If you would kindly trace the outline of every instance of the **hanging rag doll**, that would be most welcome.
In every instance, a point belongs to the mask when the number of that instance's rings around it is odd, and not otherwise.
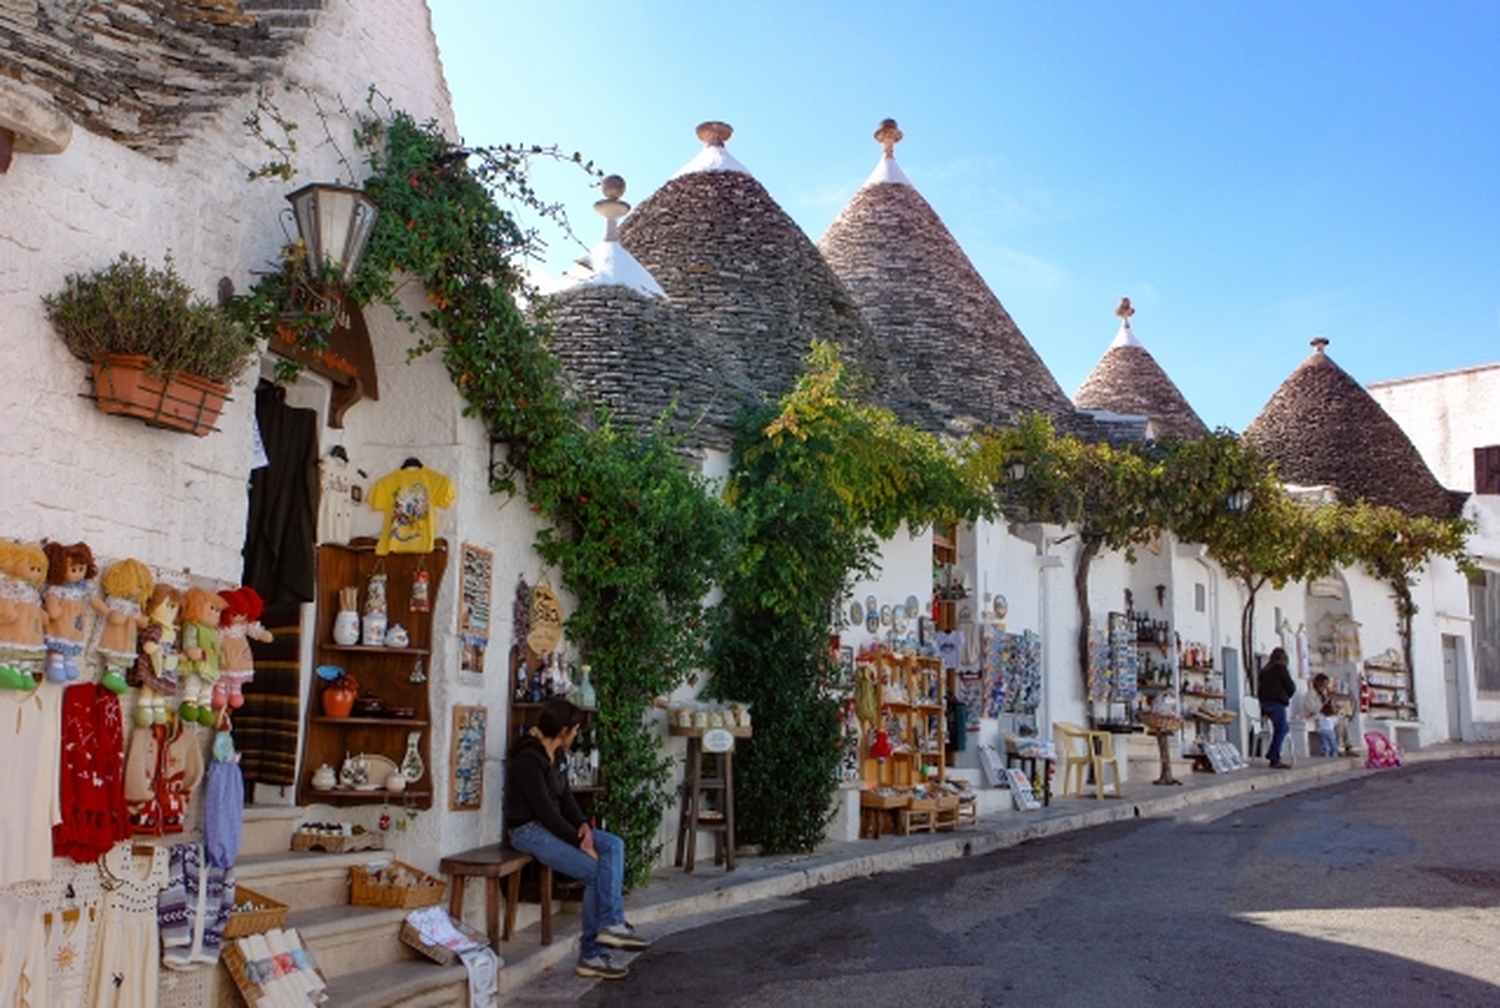
[[[48,566],[46,554],[39,544],[0,539],[0,688],[27,690],[35,687],[32,670],[45,654],[44,635],[44,612],[41,593]]]
[[[218,627],[226,605],[224,599],[216,593],[194,586],[186,591],[181,612],[181,657],[179,663],[179,681],[184,694],[178,713],[184,721],[212,727],[216,719],[211,701],[212,692],[220,677],[220,659],[221,645]]]
[[[150,623],[142,610],[155,586],[150,569],[142,561],[127,557],[108,566],[99,581],[105,610],[103,619],[96,623],[94,646],[105,668],[100,683],[115,693],[124,693],[128,687],[126,674],[137,660],[137,635]]]
[[[148,622],[137,633],[137,658],[127,678],[130,685],[139,687],[141,691],[133,719],[138,727],[167,724],[168,698],[175,698],[177,687],[177,670],[179,658],[177,647],[177,618],[183,602],[182,593],[170,585],[156,584],[146,602],[143,610]]]
[[[269,643],[275,638],[259,621],[264,608],[262,599],[253,587],[243,586],[219,593],[226,605],[220,616],[220,678],[213,691],[213,706],[218,710],[226,706],[237,709],[244,704],[242,689],[254,676],[253,654],[248,640]]]
[[[43,594],[45,616],[44,641],[47,651],[46,675],[54,683],[72,682],[81,677],[77,662],[87,638],[87,618],[90,609],[102,616],[107,611],[104,602],[98,597],[94,580],[98,573],[90,547],[83,541],[69,545],[48,541],[42,544],[48,560],[47,586]]]

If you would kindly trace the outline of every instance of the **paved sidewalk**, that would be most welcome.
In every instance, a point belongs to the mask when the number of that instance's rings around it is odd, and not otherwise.
[[[828,843],[811,854],[737,858],[738,866],[732,873],[705,863],[691,875],[674,868],[657,868],[648,887],[627,896],[627,914],[647,937],[678,929],[689,918],[721,916],[763,901],[784,899],[811,888],[863,876],[996,851],[1031,840],[1127,818],[1168,815],[1196,806],[1231,799],[1263,801],[1370,773],[1359,758],[1305,758],[1290,770],[1273,771],[1260,765],[1226,774],[1190,773],[1179,787],[1154,786],[1148,778],[1126,781],[1124,798],[1053,798],[1051,806],[1027,813],[1011,810],[981,816],[979,823],[950,832]],[[504,960],[500,986],[503,1001],[570,1000],[593,983],[572,977],[577,941],[577,914],[554,916],[554,944],[541,947],[533,925],[497,950]],[[1406,753],[1407,764],[1462,758],[1500,758],[1500,743],[1446,743]],[[531,997],[527,986],[545,977],[547,982]]]

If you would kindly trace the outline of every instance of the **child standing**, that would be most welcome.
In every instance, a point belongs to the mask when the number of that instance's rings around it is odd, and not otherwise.
[[[1332,701],[1325,701],[1314,718],[1320,739],[1321,755],[1326,756],[1338,756],[1337,732],[1339,724],[1339,717],[1337,709]]]

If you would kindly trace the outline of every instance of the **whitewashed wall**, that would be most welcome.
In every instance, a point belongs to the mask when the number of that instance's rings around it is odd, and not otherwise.
[[[200,439],[101,414],[83,394],[89,391],[86,365],[70,357],[45,317],[41,296],[61,289],[66,274],[100,268],[126,250],[159,265],[167,252],[191,286],[210,297],[224,275],[243,291],[286,239],[278,218],[285,205],[283,184],[246,180],[246,168],[265,161],[265,152],[240,123],[254,106],[248,94],[227,106],[217,120],[184,144],[174,164],[164,164],[77,128],[67,152],[51,157],[20,155],[0,182],[0,313],[7,319],[0,340],[13,369],[0,390],[0,505],[7,517],[0,535],[87,541],[102,555],[137,555],[156,564],[232,580],[238,578],[246,503],[244,489],[250,455],[253,373],[241,383],[213,435]],[[325,109],[360,108],[367,85],[376,83],[402,107],[452,126],[452,115],[425,4],[369,4],[332,0],[286,68],[286,80],[315,89]],[[310,100],[301,92],[275,90],[282,112],[300,124],[299,183],[334,178],[342,170],[331,146],[319,142],[322,133]],[[348,123],[332,122],[343,149],[353,152]]]

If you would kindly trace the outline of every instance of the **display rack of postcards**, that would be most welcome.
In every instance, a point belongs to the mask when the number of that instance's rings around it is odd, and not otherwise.
[[[1092,720],[1096,728],[1119,728],[1128,730],[1133,721],[1135,704],[1139,687],[1139,656],[1137,634],[1132,618],[1125,613],[1109,612],[1107,620],[1107,627],[1102,641],[1090,641],[1089,693]]]

